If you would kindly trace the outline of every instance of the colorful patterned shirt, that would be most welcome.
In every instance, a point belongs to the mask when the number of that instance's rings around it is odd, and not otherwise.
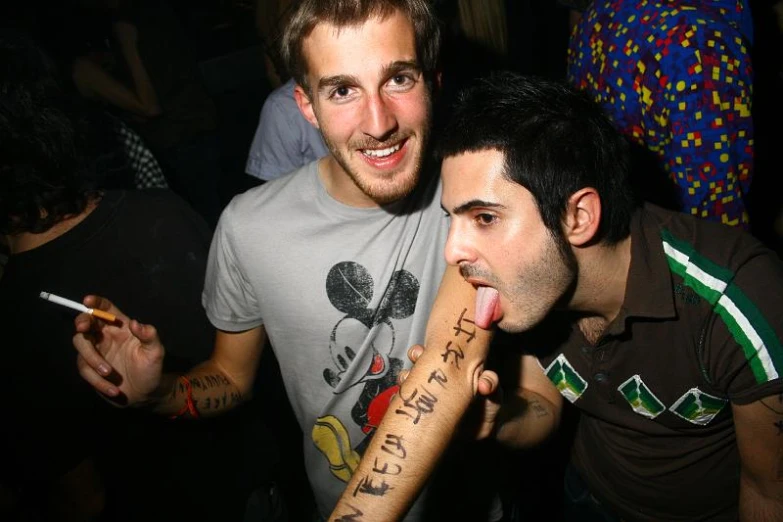
[[[586,91],[601,104],[622,132],[635,142],[644,146],[659,158],[663,168],[679,188],[681,208],[686,213],[732,225],[747,227],[749,223],[744,201],[750,185],[753,165],[753,133],[751,113],[752,71],[749,51],[753,31],[749,10],[738,0],[669,1],[627,0],[597,0],[583,14],[572,35],[568,56],[568,79],[575,86]]]

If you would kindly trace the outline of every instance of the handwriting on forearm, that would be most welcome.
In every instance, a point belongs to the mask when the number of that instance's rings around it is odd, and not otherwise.
[[[422,385],[421,387],[423,391],[419,392],[418,388],[414,389],[409,397],[404,397],[400,391],[400,397],[403,402],[403,407],[394,411],[397,414],[405,415],[412,419],[413,424],[418,424],[423,414],[433,413],[435,405],[438,401],[437,397],[431,393]]]
[[[367,494],[375,496],[384,496],[389,490],[394,489],[385,480],[381,479],[378,484],[374,484],[372,476],[367,475],[362,479],[360,480],[353,493],[354,498],[359,493]]]
[[[338,518],[334,519],[334,522],[359,522],[363,520],[364,513],[360,510],[349,504],[348,506],[354,513],[340,515]]]
[[[470,344],[477,336],[477,328],[474,321],[467,317],[467,308],[463,308],[452,328],[455,339],[447,340],[440,353],[440,358],[444,366],[431,371],[425,383],[413,388],[410,392],[401,388],[399,395],[402,405],[395,410],[395,414],[405,416],[416,426],[426,416],[434,413],[438,403],[438,390],[447,390],[449,379],[444,367],[450,366],[459,370],[461,361],[465,359],[464,347]],[[403,474],[405,460],[408,454],[403,437],[387,432],[380,448],[381,454],[374,460],[372,469],[360,479],[352,492],[353,497],[360,495],[382,497],[395,488],[389,481],[395,477]],[[352,506],[348,506],[355,512],[341,515],[335,522],[348,522],[362,520],[363,513]]]

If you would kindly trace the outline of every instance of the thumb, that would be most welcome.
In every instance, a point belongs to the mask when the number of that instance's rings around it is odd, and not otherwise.
[[[499,383],[499,377],[494,371],[486,370],[481,372],[477,385],[477,391],[480,396],[490,396],[497,390]]]

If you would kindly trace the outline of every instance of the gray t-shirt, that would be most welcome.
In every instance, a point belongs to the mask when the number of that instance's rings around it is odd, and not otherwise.
[[[247,174],[265,180],[272,180],[287,174],[315,160],[328,155],[328,150],[319,131],[308,122],[300,112],[293,95],[295,84],[294,80],[290,80],[272,92],[267,98],[262,109],[257,129],[250,148],[245,170]]]
[[[234,198],[221,217],[212,243],[203,300],[209,319],[220,330],[239,331],[263,325],[278,358],[287,393],[304,434],[305,465],[322,516],[328,517],[394,394],[399,370],[410,365],[405,352],[411,345],[423,342],[430,310],[445,269],[443,252],[449,224],[440,207],[440,184],[437,175],[430,175],[412,196],[387,208],[358,209],[341,204],[327,194],[318,176],[317,161],[292,174],[253,189]],[[416,520],[414,507],[406,520]]]

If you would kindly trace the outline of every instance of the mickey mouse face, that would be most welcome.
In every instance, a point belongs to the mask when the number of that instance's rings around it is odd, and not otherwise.
[[[343,388],[382,377],[388,372],[389,362],[388,357],[395,345],[395,330],[391,319],[405,319],[414,313],[420,285],[413,275],[404,270],[395,272],[385,289],[380,303],[376,309],[370,308],[374,293],[374,280],[365,267],[355,262],[342,262],[332,267],[327,277],[326,288],[329,299],[335,308],[346,314],[335,326],[330,337],[330,351],[335,367],[324,369],[324,379],[334,388],[345,378],[346,371],[358,355],[353,371],[365,373],[352,375],[349,381],[343,382]]]
[[[370,380],[383,378],[389,370],[389,355],[395,343],[395,333],[390,321],[374,325],[372,333],[363,323],[354,318],[346,317],[336,324],[330,339],[330,351],[334,365],[334,369],[328,368],[324,370],[324,377],[331,386],[336,387],[344,378],[343,387],[349,387]],[[352,371],[348,370],[353,365]]]

